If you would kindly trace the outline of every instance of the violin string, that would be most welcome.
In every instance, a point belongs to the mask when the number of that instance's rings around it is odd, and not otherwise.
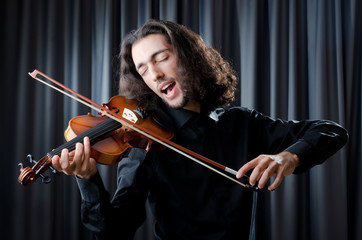
[[[112,119],[108,119],[90,129],[86,132],[84,132],[67,142],[50,152],[48,155],[52,156],[56,155],[60,155],[61,151],[65,148],[66,148],[70,151],[75,149],[75,147],[76,143],[81,142],[83,141],[84,137],[88,136],[91,142],[101,136],[108,133],[113,131],[123,126],[118,122],[117,122]]]
[[[183,151],[184,148],[166,139],[159,139],[153,136],[140,128],[135,126],[130,122],[126,119],[120,119],[121,117],[107,109],[102,110],[102,106],[88,99],[81,95],[82,97],[93,104],[91,104],[64,91],[36,77],[34,73],[38,73],[57,84],[78,96],[80,95],[69,89],[63,85],[48,77],[44,74],[36,70],[32,73],[29,73],[30,76],[40,82],[73,99],[95,110],[112,119],[129,128],[158,143],[178,153],[211,170],[246,188],[250,188],[250,185],[242,183],[237,180],[214,168],[199,160],[187,153],[186,149]],[[210,163],[215,166],[219,167],[225,171],[235,175],[236,171],[232,169],[226,167],[211,160],[206,158],[202,158],[199,154],[194,153],[194,154]],[[58,149],[59,153],[58,154],[62,151]],[[96,107],[97,104],[100,107]],[[174,145],[179,147],[171,146]]]

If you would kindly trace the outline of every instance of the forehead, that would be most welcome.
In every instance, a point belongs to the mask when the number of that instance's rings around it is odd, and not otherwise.
[[[136,66],[141,63],[144,63],[148,61],[152,58],[154,54],[161,50],[167,49],[171,51],[172,51],[172,47],[167,41],[164,35],[160,34],[151,34],[135,42],[132,46],[132,56],[135,66]]]

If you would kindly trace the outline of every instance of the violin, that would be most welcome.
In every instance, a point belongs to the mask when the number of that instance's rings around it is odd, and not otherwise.
[[[51,160],[53,156],[60,155],[62,149],[66,148],[71,151],[75,149],[76,143],[81,142],[85,136],[89,137],[92,146],[91,151],[91,157],[95,159],[98,164],[111,165],[117,164],[122,157],[126,156],[130,149],[134,147],[141,148],[147,152],[151,150],[155,151],[164,149],[165,147],[156,143],[133,130],[106,116],[97,117],[91,114],[73,117],[70,121],[67,128],[64,133],[65,138],[67,142],[61,145],[47,154],[36,163],[29,154],[28,157],[29,161],[36,164],[31,168],[27,167],[24,168],[22,164],[18,164],[21,166],[20,173],[18,180],[21,184],[26,185],[30,184],[41,176],[43,183],[50,183],[51,179],[43,174],[49,167],[54,173],[55,171],[51,166]],[[139,108],[135,101],[118,95],[111,98],[109,102],[103,106],[115,113],[120,114],[125,118],[137,124],[141,127],[147,129],[151,129],[156,134],[166,139],[170,139],[174,136],[172,130],[160,126],[152,117],[147,115],[146,112]]]
[[[167,148],[172,150],[242,186],[257,192],[259,189],[255,186],[250,185],[246,175],[239,179],[234,178],[238,172],[179,145],[171,141],[174,132],[155,118],[147,115],[147,113],[140,108],[135,100],[125,98],[124,96],[118,96],[112,97],[108,103],[103,105],[98,104],[49,77],[36,69],[28,74],[38,81],[52,88],[97,111],[103,117],[96,117],[90,114],[76,117],[69,121],[69,125],[65,132],[66,143],[56,148],[38,161],[33,160],[30,154],[27,159],[32,163],[34,163],[33,167],[25,167],[20,163],[20,174],[18,180],[22,185],[27,185],[35,181],[40,177],[43,183],[48,183],[52,180],[42,174],[49,168],[56,174],[56,170],[51,167],[51,158],[56,155],[60,155],[62,149],[66,148],[70,151],[74,150],[77,142],[81,142],[86,135],[90,138],[91,146],[91,156],[96,159],[97,163],[109,165],[116,164],[128,151],[131,147],[138,147],[143,149],[148,152],[150,150],[160,150]],[[37,77],[39,74],[65,90],[63,90]],[[233,177],[224,173],[232,174]]]

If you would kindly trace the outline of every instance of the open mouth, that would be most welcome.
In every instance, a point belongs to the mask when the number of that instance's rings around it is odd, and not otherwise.
[[[169,83],[162,87],[161,92],[167,95],[173,90],[176,84],[176,82],[173,82]]]

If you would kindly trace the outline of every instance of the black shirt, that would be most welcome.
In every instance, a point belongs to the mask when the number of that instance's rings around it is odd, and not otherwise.
[[[100,238],[113,239],[133,239],[134,233],[145,219],[145,200],[148,199],[155,218],[155,234],[158,239],[208,239],[212,240],[223,239],[247,239],[249,233],[253,192],[169,149],[146,154],[142,149],[132,149],[128,157],[121,160],[118,166],[117,189],[111,202],[108,193],[104,188],[99,173],[89,181],[77,179],[82,197],[82,217],[84,224]],[[168,110],[175,126],[174,137],[172,141],[236,171],[248,161],[262,154],[276,154],[282,151],[287,151],[297,154],[302,163],[294,172],[302,172],[317,164],[321,163],[343,146],[347,140],[347,133],[341,126],[329,121],[286,121],[267,117],[257,112],[243,108],[232,108],[221,112],[215,119],[185,110]]]

